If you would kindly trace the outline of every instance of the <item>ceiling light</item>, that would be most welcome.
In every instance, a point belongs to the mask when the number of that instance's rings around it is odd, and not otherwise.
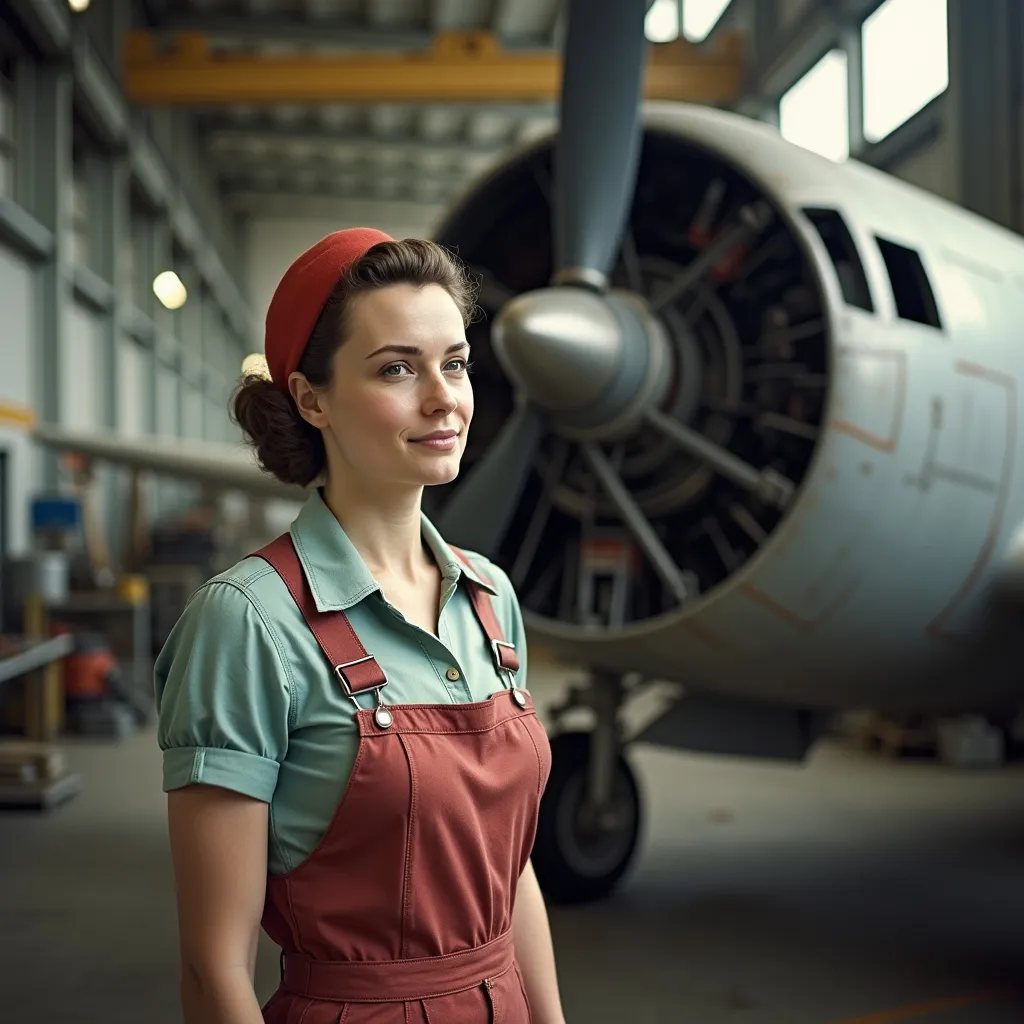
[[[261,353],[251,353],[244,358],[241,365],[241,374],[243,377],[250,376],[259,376],[270,380],[270,374],[268,365],[265,356]]]
[[[79,13],[84,12],[90,5],[90,0],[68,0],[68,4],[72,11]]]
[[[169,310],[177,310],[183,306],[187,298],[187,292],[185,286],[175,272],[170,269],[157,275],[153,282],[153,291],[160,302]]]

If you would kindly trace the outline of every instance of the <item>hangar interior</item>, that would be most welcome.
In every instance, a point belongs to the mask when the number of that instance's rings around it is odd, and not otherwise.
[[[227,409],[247,360],[262,350],[264,317],[279,276],[299,253],[335,228],[369,223],[396,237],[438,237],[463,254],[479,280],[486,324],[514,295],[546,285],[551,162],[520,160],[559,127],[559,78],[569,5],[556,0],[9,0],[0,7],[0,863],[0,1000],[14,1021],[178,1021],[177,940],[151,694],[152,661],[193,590],[290,523],[299,506],[287,494],[261,493],[123,454],[149,444],[223,458],[243,440]],[[551,908],[567,1020],[850,1024],[910,1020],[988,1024],[1023,1019],[1019,977],[1022,910],[1018,701],[1002,699],[998,720],[973,714],[944,720],[907,706],[897,718],[859,701],[828,709],[859,713],[789,743],[796,722],[709,706],[696,728],[731,739],[661,742],[654,728],[629,756],[645,807],[602,899]],[[975,273],[1024,282],[1024,266],[998,263],[1024,228],[1024,8],[1006,0],[645,0],[650,62],[644,97],[663,110],[681,104],[732,112],[814,156],[814,175],[860,163],[1005,229]],[[580,675],[603,667],[572,658],[582,635],[542,624],[553,598],[524,596],[546,566],[532,565],[516,588],[539,617],[529,685],[552,710]],[[655,179],[651,166],[673,166],[647,141],[637,199],[685,188],[692,216],[714,200],[716,176]],[[478,457],[494,442],[514,402],[494,360],[481,368]],[[641,736],[680,679],[659,680],[624,712],[631,735]],[[754,552],[773,530],[759,511],[732,517]],[[496,561],[510,569],[533,524],[516,519]],[[985,560],[1009,541],[1012,514],[981,530]],[[701,589],[724,585],[739,546],[706,529],[725,568]],[[256,988],[267,997],[278,981],[274,949],[261,947]],[[863,485],[864,517],[884,521],[888,492]],[[638,670],[653,677],[690,635],[677,636]],[[762,168],[764,186],[787,187],[782,166]],[[607,666],[619,676],[633,669],[626,647]],[[983,485],[1002,512],[1015,501]],[[853,217],[837,185],[836,217]],[[816,226],[828,248],[831,211]],[[781,454],[778,472],[799,475]]]

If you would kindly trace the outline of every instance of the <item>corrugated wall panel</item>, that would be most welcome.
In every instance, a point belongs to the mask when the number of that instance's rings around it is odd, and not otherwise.
[[[134,437],[147,433],[147,405],[149,401],[148,376],[149,372],[148,354],[138,343],[126,337],[121,342],[118,355],[119,364],[118,415],[118,425],[120,432]]]
[[[183,417],[182,432],[183,436],[191,438],[202,439],[204,435],[204,401],[202,393],[193,387],[185,385],[183,399]]]
[[[207,399],[206,403],[207,413],[204,436],[207,440],[219,442],[234,441],[238,439],[238,428],[230,421],[226,402]]]
[[[35,380],[33,362],[33,340],[36,336],[36,293],[32,269],[21,257],[0,245],[0,367],[0,403],[6,402],[22,406],[34,406]],[[39,453],[22,429],[0,422],[0,449],[4,454],[7,543],[12,554],[23,554],[29,545],[29,502],[39,483]]]
[[[61,419],[64,425],[85,430],[101,429],[106,426],[105,396],[108,392],[107,383],[103,377],[103,325],[94,314],[77,303],[71,303],[66,311],[60,358],[60,401]]]
[[[156,433],[163,438],[179,437],[179,396],[180,378],[174,370],[161,365],[157,367],[156,378]],[[180,506],[181,485],[176,481],[160,477],[155,488],[154,501],[155,510],[158,515],[165,515]]]
[[[32,389],[31,340],[34,336],[33,278],[31,268],[18,256],[0,245],[0,349],[3,371],[0,375],[0,400],[31,405]]]

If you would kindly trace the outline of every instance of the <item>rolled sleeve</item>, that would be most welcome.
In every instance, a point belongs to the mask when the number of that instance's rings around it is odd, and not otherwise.
[[[273,798],[280,765],[287,752],[291,706],[288,680],[278,647],[265,616],[247,592],[235,584],[217,581],[206,585],[192,598],[156,660],[155,675],[158,744],[163,752],[163,790],[168,791],[199,783],[219,786],[267,802]]]
[[[223,787],[250,797],[269,803],[275,791],[280,764],[275,760],[243,751],[228,748],[208,747],[168,747],[163,754],[163,788],[165,792],[199,783]]]

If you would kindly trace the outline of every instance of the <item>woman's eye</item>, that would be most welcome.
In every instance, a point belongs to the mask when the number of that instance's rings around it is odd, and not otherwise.
[[[381,371],[382,375],[389,376],[395,378],[407,375],[411,375],[413,371],[404,363],[395,363],[387,366]],[[449,373],[461,373],[470,371],[473,364],[464,359],[457,359],[451,361],[444,366],[444,372]]]

